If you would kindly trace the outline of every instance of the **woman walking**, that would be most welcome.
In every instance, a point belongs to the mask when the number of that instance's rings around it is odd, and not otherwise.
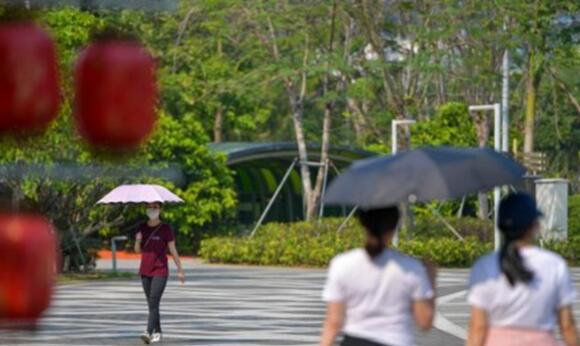
[[[327,302],[327,314],[321,338],[320,346],[332,346],[341,330],[344,336],[341,346],[408,346],[413,345],[413,320],[423,331],[432,328],[434,312],[434,291],[435,271],[432,266],[427,267],[420,261],[389,248],[399,221],[399,210],[395,207],[363,211],[359,211],[358,218],[366,230],[366,244],[364,249],[356,249],[337,256],[331,262],[322,298]]]
[[[525,194],[517,193],[509,196],[501,202],[499,212],[499,227],[504,237],[504,242],[499,252],[488,254],[477,261],[471,271],[468,300],[472,308],[467,346],[507,346],[526,345],[555,346],[559,344],[553,334],[558,323],[565,343],[569,346],[578,346],[578,339],[571,307],[575,297],[575,292],[566,262],[557,254],[534,246],[534,239],[539,228],[538,219],[541,215],[533,198]]]
[[[161,222],[160,217],[161,207],[161,203],[148,203],[146,211],[149,221],[139,226],[136,236],[135,249],[135,253],[142,253],[139,273],[147,300],[149,312],[147,330],[140,336],[145,344],[156,343],[161,341],[162,335],[159,306],[167,281],[169,272],[168,267],[167,252],[169,251],[178,269],[178,278],[183,283],[185,278],[178,253],[175,244],[175,238],[172,229],[168,224]]]

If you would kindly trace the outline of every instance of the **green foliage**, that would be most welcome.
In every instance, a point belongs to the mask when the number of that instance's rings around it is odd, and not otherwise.
[[[149,142],[144,150],[149,164],[156,166],[178,166],[184,176],[184,182],[177,186],[165,182],[164,184],[184,199],[185,203],[165,209],[163,215],[164,219],[173,225],[178,232],[188,236],[190,243],[182,245],[189,249],[193,249],[187,253],[196,252],[204,231],[210,234],[219,234],[220,228],[216,226],[218,220],[224,221],[235,214],[236,197],[233,188],[233,178],[226,165],[226,159],[224,155],[210,153],[206,144],[207,138],[201,125],[193,116],[186,115],[179,121],[167,115],[162,115],[159,126],[155,135]]]
[[[193,254],[197,248],[203,232],[212,225],[210,234],[219,234],[220,229],[212,226],[230,217],[235,210],[235,194],[232,188],[232,178],[223,156],[211,154],[205,144],[206,137],[199,123],[190,117],[178,121],[162,113],[157,131],[146,147],[131,157],[126,157],[121,167],[115,161],[104,160],[88,150],[75,134],[69,114],[61,114],[61,118],[43,135],[22,142],[6,137],[0,144],[0,163],[12,167],[16,163],[24,165],[40,164],[47,168],[56,166],[77,171],[72,177],[60,177],[16,171],[0,176],[0,186],[8,190],[0,195],[0,201],[6,206],[16,206],[11,201],[15,193],[21,207],[40,212],[50,218],[59,232],[64,261],[64,271],[76,270],[89,267],[93,264],[95,248],[102,245],[96,238],[97,234],[108,236],[118,234],[120,228],[132,232],[125,226],[134,224],[135,219],[143,217],[140,208],[94,206],[97,200],[114,187],[123,183],[147,182],[158,183],[172,189],[185,200],[184,204],[166,208],[163,217],[183,235],[183,247]],[[176,167],[183,172],[184,179],[176,185],[172,182],[141,175],[131,176],[115,176],[115,170],[120,167],[137,171],[145,167],[152,168]],[[100,164],[100,174],[84,177],[80,172],[85,166]]]
[[[568,235],[571,237],[580,236],[580,195],[574,195],[569,197],[568,202]]]
[[[115,273],[98,271],[100,272],[82,273],[73,273],[63,274],[58,276],[57,281],[60,284],[66,284],[83,282],[90,281],[95,281],[128,280],[134,280],[139,278],[134,272],[117,272]]]
[[[78,51],[89,42],[91,34],[103,28],[105,24],[105,20],[96,16],[92,13],[73,8],[64,8],[56,11],[52,10],[43,12],[41,18],[41,24],[44,24],[52,34],[56,42],[59,53],[59,59],[62,65],[69,67],[76,59]]]
[[[546,242],[543,246],[547,249],[555,252],[559,254],[566,259],[569,265],[575,266],[580,265],[580,236],[575,234],[570,236],[566,241],[554,241]]]
[[[342,232],[336,232],[343,219],[330,219],[319,222],[301,222],[290,224],[271,223],[264,226],[254,238],[230,236],[207,238],[202,241],[200,255],[204,260],[214,263],[291,266],[325,267],[333,257],[340,253],[363,246],[364,231],[357,221],[351,221]],[[409,240],[404,233],[400,235],[400,244],[398,250],[414,257],[431,261],[443,267],[469,267],[481,256],[493,250],[492,239],[493,228],[491,223],[469,218],[462,220],[449,220],[458,231],[465,237],[465,241],[454,238],[442,224],[430,219],[421,220],[420,225]],[[572,265],[580,265],[580,235],[571,235],[567,241],[551,241],[542,245],[546,248],[561,255]]]
[[[493,249],[493,246],[489,243],[483,243],[477,239],[473,238],[467,238],[463,241],[453,238],[432,238],[406,241],[401,241],[400,248],[401,251],[415,257],[431,261],[443,267],[469,267],[480,257]]]
[[[326,266],[335,255],[348,250],[362,246],[364,241],[363,235],[364,231],[356,221],[351,221],[341,233],[337,231],[343,219],[326,219],[322,222],[300,222],[292,224],[283,224],[273,223],[265,225],[254,238],[222,237],[210,238],[202,241],[200,252],[200,256],[210,262],[264,265],[300,266],[310,266],[319,267]],[[400,246],[400,250],[415,257],[429,259],[442,266],[451,267],[469,266],[478,257],[491,250],[491,245],[471,237],[467,238],[465,242],[451,238],[440,229],[436,236],[432,238],[427,238],[431,233],[424,233],[409,241],[402,239]],[[440,227],[434,224],[433,228]]]
[[[158,59],[158,77],[162,93],[159,128],[148,145],[135,156],[122,159],[122,164],[133,168],[180,166],[186,178],[181,182],[156,181],[176,190],[188,202],[182,206],[168,207],[164,214],[187,241],[185,248],[194,251],[202,237],[225,233],[235,204],[231,173],[226,170],[224,157],[210,155],[205,144],[221,133],[222,140],[272,141],[293,139],[289,103],[298,100],[304,78],[304,129],[308,141],[320,141],[322,116],[326,102],[334,101],[331,141],[336,144],[354,144],[389,153],[390,120],[407,116],[420,120],[411,130],[413,146],[455,145],[475,146],[478,136],[489,132],[492,121],[487,115],[470,116],[465,104],[485,103],[498,98],[501,56],[505,48],[511,48],[510,114],[512,139],[523,130],[523,114],[528,57],[532,52],[540,63],[530,69],[542,75],[538,88],[536,147],[550,155],[550,173],[576,177],[580,163],[580,125],[577,104],[580,79],[577,73],[580,54],[569,28],[557,24],[561,16],[578,12],[578,3],[562,0],[531,3],[527,1],[446,1],[443,7],[398,0],[386,8],[381,2],[338,2],[334,51],[329,47],[331,2],[316,0],[303,2],[207,0],[203,1],[182,0],[176,13],[149,13],[137,11],[102,11],[94,13],[73,8],[61,8],[39,11],[37,20],[54,36],[60,58],[64,102],[59,120],[43,135],[22,142],[3,138],[0,144],[0,164],[103,165],[113,170],[117,164],[93,155],[76,136],[71,114],[72,72],[77,55],[94,32],[110,26],[134,32]],[[106,174],[74,181],[28,175],[0,175],[0,199],[10,199],[12,193],[22,194],[20,204],[45,213],[57,224],[65,254],[71,258],[71,267],[77,267],[75,237],[86,254],[96,232],[111,235],[132,224],[140,210],[93,206],[96,199],[114,185],[131,180]],[[437,234],[452,235],[435,220],[423,221],[430,213],[428,208],[417,209],[417,234],[433,237]],[[451,221],[461,233],[484,240],[482,225],[469,221]],[[325,251],[305,255],[304,260],[313,264],[324,262],[330,255]],[[570,202],[571,233],[578,232],[575,197]],[[448,202],[439,211],[446,217],[452,216],[459,206]],[[346,239],[327,236],[326,241],[339,249]],[[283,262],[299,261],[289,251]],[[398,57],[385,59],[382,47]],[[324,80],[330,70],[329,90],[324,90]],[[375,49],[382,53],[373,58],[366,58]],[[507,30],[502,29],[506,17],[510,18]]]
[[[477,139],[475,129],[469,114],[467,105],[455,102],[451,102],[443,105],[438,108],[436,113],[433,117],[426,121],[422,121],[413,126],[411,139],[413,146],[447,146],[470,147],[477,146]]]
[[[254,238],[223,237],[211,238],[202,241],[200,252],[201,257],[211,262],[236,263],[267,265],[302,266],[325,266],[333,256],[340,252],[356,247],[362,242],[362,231],[356,222],[352,222],[341,232],[336,232],[342,220],[338,219],[329,219],[322,223],[312,222],[301,222],[289,224],[270,223],[262,227]]]
[[[580,125],[579,108],[570,103],[571,98],[580,99],[580,77],[574,71],[580,70],[580,51],[576,49],[557,53],[551,63],[557,65],[551,71],[549,83],[542,83],[539,92],[539,100],[540,108],[538,116],[538,123],[536,133],[536,142],[537,150],[547,153],[549,159],[548,166],[550,175],[568,178],[574,181],[580,168]],[[574,193],[578,192],[577,184],[572,182],[572,189]]]
[[[462,237],[476,239],[482,242],[493,242],[493,223],[488,220],[483,220],[476,218],[467,217],[459,218],[449,217],[444,220],[449,223]],[[423,240],[428,239],[447,237],[454,237],[452,232],[441,219],[431,215],[421,217],[417,217],[415,228],[409,237],[414,238],[419,238]],[[406,238],[406,233],[401,236]]]
[[[141,182],[156,182],[174,190],[187,202],[181,206],[167,208],[164,215],[187,240],[185,247],[194,251],[201,237],[201,232],[222,219],[226,219],[234,212],[235,194],[231,187],[233,178],[226,166],[225,157],[211,154],[206,145],[208,137],[199,118],[189,114],[182,114],[178,117],[171,116],[165,109],[166,103],[159,111],[159,122],[156,132],[144,148],[133,154],[112,158],[91,151],[77,135],[72,117],[72,105],[73,87],[72,68],[80,50],[88,43],[93,32],[99,31],[106,25],[142,28],[145,43],[171,42],[170,28],[164,32],[154,32],[153,25],[169,21],[176,25],[175,20],[162,14],[151,20],[150,16],[136,12],[104,13],[96,14],[69,8],[41,12],[38,19],[54,36],[58,49],[63,89],[63,105],[58,119],[45,133],[28,139],[0,138],[0,165],[27,167],[35,163],[45,169],[53,168],[72,171],[72,176],[68,173],[45,175],[26,170],[10,170],[0,176],[0,204],[7,208],[18,207],[39,212],[50,218],[58,230],[64,271],[87,269],[94,265],[95,250],[103,244],[98,238],[99,233],[106,236],[127,232],[136,219],[141,217],[139,208],[95,206],[96,201],[117,184]],[[145,168],[154,168],[177,167],[183,172],[184,178],[182,182],[173,182],[137,174],[120,176],[115,173],[119,168],[137,172]],[[84,175],[82,169],[96,166],[100,173]],[[212,228],[216,235],[219,228]]]

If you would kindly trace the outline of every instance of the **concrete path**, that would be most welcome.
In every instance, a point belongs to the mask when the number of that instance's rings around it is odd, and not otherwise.
[[[164,334],[164,345],[294,345],[317,345],[325,305],[321,302],[320,294],[325,275],[324,270],[224,266],[204,265],[188,261],[186,265],[187,282],[183,286],[171,277],[162,302],[162,323]],[[137,337],[145,327],[147,310],[139,280],[122,280],[103,282],[88,282],[58,286],[53,305],[34,332],[1,331],[0,336],[0,345],[141,345]],[[465,302],[464,286],[467,274],[467,270],[443,270],[438,281],[438,311],[435,329],[428,333],[417,333],[417,346],[458,346],[464,344],[469,308]],[[124,261],[119,263],[120,270],[135,270],[138,261]],[[574,270],[575,283],[580,284],[580,270]],[[110,268],[110,262],[100,261],[99,268]]]

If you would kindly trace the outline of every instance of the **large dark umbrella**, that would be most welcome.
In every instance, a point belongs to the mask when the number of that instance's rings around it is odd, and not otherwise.
[[[368,159],[354,163],[347,171],[332,182],[325,197],[326,204],[358,206],[365,209],[390,206],[405,202],[424,202],[432,200],[444,200],[463,196],[470,193],[488,190],[497,186],[514,184],[520,181],[526,170],[511,158],[491,149],[465,148],[426,148],[408,151],[392,156]]]

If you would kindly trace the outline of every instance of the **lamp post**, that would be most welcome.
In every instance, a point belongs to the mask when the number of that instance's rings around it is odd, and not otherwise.
[[[392,140],[391,151],[392,155],[395,155],[398,151],[398,133],[397,129],[399,125],[405,125],[409,126],[417,122],[415,120],[407,119],[402,120],[393,120],[391,124],[391,142]],[[398,246],[399,240],[398,231],[394,234],[393,243],[394,247]],[[409,217],[409,208],[407,208],[407,217]]]
[[[125,241],[128,239],[127,236],[116,236],[111,239],[112,260],[113,273],[114,272],[115,274],[117,270],[116,253],[117,248],[116,243],[118,241]]]
[[[406,120],[393,120],[391,124],[391,137],[392,143],[391,147],[392,151],[391,151],[393,155],[397,153],[398,149],[398,142],[397,127],[400,125],[411,125],[417,122],[414,120],[408,119],[404,119]]]
[[[478,111],[488,111],[493,110],[494,114],[494,149],[499,152],[501,151],[506,152],[508,151],[508,140],[507,121],[504,125],[502,122],[501,106],[498,102],[494,104],[469,106],[469,112]],[[501,243],[501,238],[498,226],[498,212],[501,195],[500,194],[500,188],[496,187],[494,190],[494,250],[499,250]],[[502,126],[505,126],[506,131],[502,131]]]
[[[508,152],[509,126],[509,66],[510,60],[509,51],[506,49],[504,53],[502,64],[502,87],[501,120],[502,124],[501,128],[502,134],[502,144],[501,142],[502,151]]]

